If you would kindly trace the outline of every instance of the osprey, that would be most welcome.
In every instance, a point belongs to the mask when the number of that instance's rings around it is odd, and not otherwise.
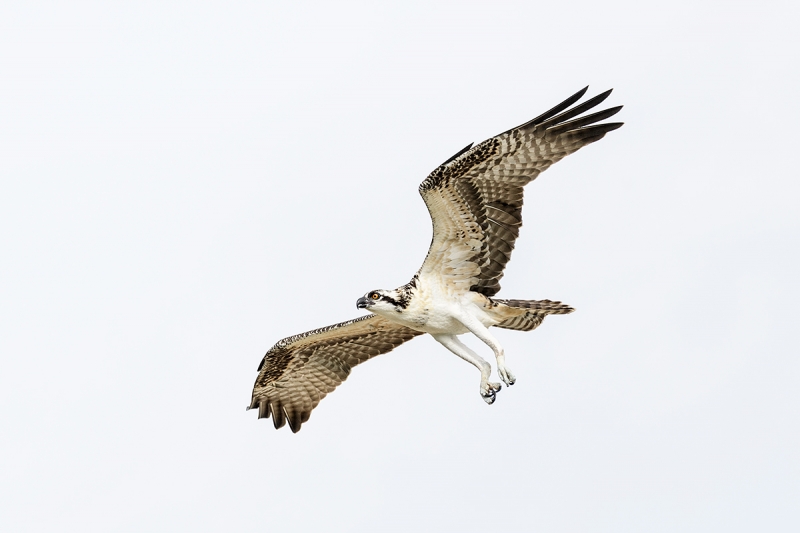
[[[502,384],[489,381],[492,366],[457,338],[470,331],[493,351],[500,380],[510,387],[516,379],[505,363],[504,350],[489,329],[495,327],[529,332],[539,326],[547,315],[572,313],[573,307],[549,300],[508,300],[495,298],[522,224],[523,187],[554,163],[623,125],[619,123],[596,124],[618,112],[622,106],[580,116],[609,97],[610,90],[571,108],[585,94],[588,86],[537,118],[476,145],[468,145],[436,169],[421,183],[419,190],[433,221],[433,238],[425,260],[410,282],[393,290],[372,290],[356,301],[357,308],[369,311],[369,315],[279,340],[261,359],[249,409],[258,408],[259,418],[272,418],[276,429],[287,424],[296,433],[322,399],[346,379],[355,365],[391,350],[424,332],[455,354],[480,370],[480,396],[492,405]]]

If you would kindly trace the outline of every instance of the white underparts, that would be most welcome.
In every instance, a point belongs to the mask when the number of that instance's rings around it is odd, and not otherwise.
[[[445,283],[430,283],[430,280],[419,280],[417,286],[408,302],[408,306],[400,312],[392,306],[378,304],[371,306],[369,310],[388,319],[402,324],[413,329],[431,334],[437,341],[453,353],[475,366],[481,373],[480,393],[483,399],[490,404],[494,402],[495,396],[502,386],[498,383],[489,382],[491,371],[491,365],[458,339],[458,334],[472,333],[492,350],[496,358],[498,374],[502,381],[509,386],[514,384],[515,378],[505,364],[504,350],[498,341],[489,331],[489,327],[496,325],[503,320],[496,315],[496,305],[483,295],[470,291],[464,292],[454,290]]]

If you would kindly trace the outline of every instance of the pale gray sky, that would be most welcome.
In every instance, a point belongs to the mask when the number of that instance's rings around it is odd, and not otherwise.
[[[800,178],[796,161],[800,104],[800,9],[795,2],[405,2],[401,5],[369,3],[8,2],[0,6],[0,329],[2,430],[0,434],[0,528],[4,531],[321,531],[776,532],[800,529],[800,352],[797,342]],[[427,173],[469,142],[483,140],[537,115],[589,83],[591,96],[614,86],[608,105],[624,104],[625,127],[554,166],[526,189],[525,225],[503,284],[502,297],[559,299],[577,308],[576,314],[550,318],[534,333],[497,331],[519,382],[488,408],[477,394],[478,372],[426,337],[357,368],[347,383],[322,402],[298,435],[245,411],[260,357],[282,337],[358,316],[354,301],[367,290],[400,286],[417,270],[430,241],[430,221],[416,188]]]

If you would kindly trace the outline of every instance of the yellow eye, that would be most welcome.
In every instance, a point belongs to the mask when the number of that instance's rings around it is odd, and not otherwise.
[[[372,294],[371,292],[370,298],[374,300],[378,300],[380,296],[379,295],[378,293],[374,292]]]

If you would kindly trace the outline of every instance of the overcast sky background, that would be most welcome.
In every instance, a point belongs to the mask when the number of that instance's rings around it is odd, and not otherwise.
[[[800,179],[797,162],[800,85],[797,2],[692,2],[434,2],[373,3],[182,2],[5,2],[0,7],[0,406],[0,529],[7,531],[487,531],[620,532],[797,531],[800,526],[800,355],[797,342],[800,257]],[[431,170],[469,142],[480,141],[536,116],[589,83],[589,96],[614,87],[608,106],[623,104],[624,127],[551,168],[526,189],[525,222],[500,297],[561,300],[577,308],[573,315],[551,317],[533,334],[497,330],[518,383],[488,408],[478,395],[478,371],[424,336],[356,369],[345,384],[322,402],[296,436],[245,411],[261,355],[280,338],[358,316],[354,301],[368,290],[405,284],[420,265],[430,240],[430,221],[416,188]],[[467,341],[489,359],[487,347]]]

